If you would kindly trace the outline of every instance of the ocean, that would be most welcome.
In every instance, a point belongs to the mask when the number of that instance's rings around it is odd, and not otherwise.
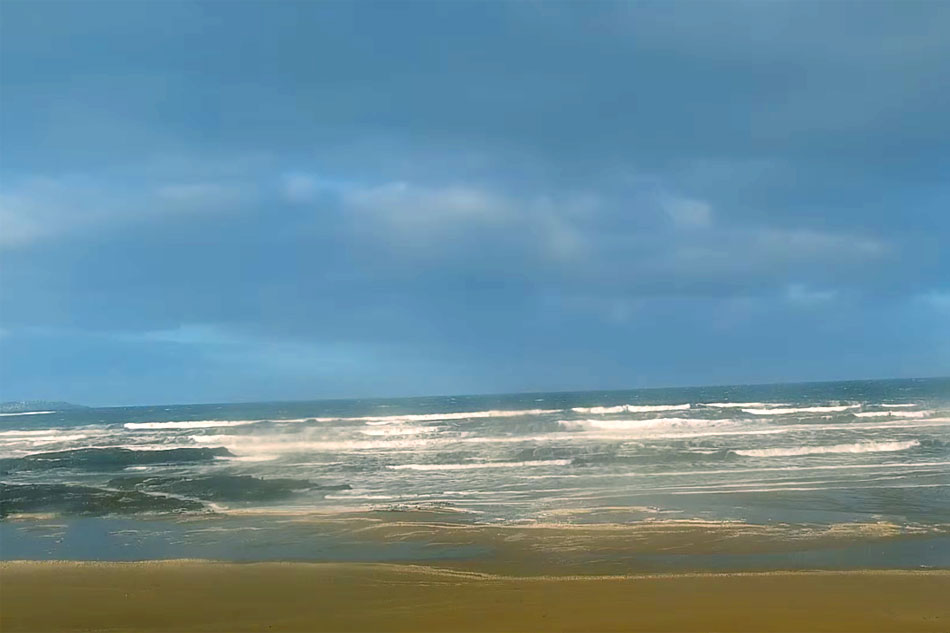
[[[99,408],[0,415],[0,555],[1,559],[124,560],[203,558],[230,560],[397,561],[575,566],[580,570],[642,570],[897,567],[950,567],[950,378],[798,384],[364,400]]]

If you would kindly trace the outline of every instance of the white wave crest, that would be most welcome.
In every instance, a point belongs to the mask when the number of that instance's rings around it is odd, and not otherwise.
[[[603,414],[628,413],[638,413],[687,410],[691,408],[691,404],[667,405],[637,405],[625,404],[614,406],[578,407],[571,408],[572,412],[583,414]]]
[[[88,438],[87,434],[69,434],[65,435],[50,435],[22,437],[16,436],[9,436],[4,438],[0,444],[3,448],[7,448],[25,444],[29,447],[34,447],[38,446],[76,441]]]
[[[93,437],[100,437],[109,435],[108,431],[94,427],[86,426],[84,427],[71,427],[63,429],[13,430],[0,432],[0,446],[5,450],[16,452],[28,451],[39,446],[72,442],[83,440]]]
[[[733,423],[731,420],[714,420],[687,418],[654,418],[643,420],[609,420],[597,419],[575,420],[561,420],[557,423],[566,429],[586,430],[629,431],[634,430],[680,428],[710,427]]]
[[[433,471],[466,470],[496,468],[511,468],[545,466],[557,466],[570,465],[571,459],[560,459],[558,460],[541,460],[514,462],[486,462],[463,464],[458,463],[454,464],[416,464],[390,465],[389,468],[395,470]]]
[[[320,452],[337,452],[371,450],[383,450],[398,451],[417,450],[428,446],[431,441],[426,439],[382,439],[374,441],[370,440],[310,440],[297,434],[282,436],[194,435],[189,438],[197,444],[210,444],[227,448],[240,457],[255,455],[269,455]]]
[[[15,416],[40,415],[56,413],[56,411],[30,411],[26,412],[10,412],[0,413],[0,417]]]
[[[874,411],[870,412],[860,412],[853,414],[857,417],[863,418],[878,417],[912,418],[923,418],[935,413],[932,411]]]
[[[62,434],[64,430],[58,429],[45,429],[41,430],[12,430],[0,432],[0,437],[14,436],[21,437],[46,436]]]
[[[48,444],[53,443],[77,441],[83,439],[90,437],[86,434],[66,434],[68,435],[46,436],[41,438],[33,439],[29,442],[33,445]]]
[[[907,441],[875,442],[861,442],[850,444],[843,444],[827,446],[818,446],[787,448],[775,448],[740,450],[733,451],[738,455],[754,457],[770,457],[797,456],[819,454],[853,453],[890,452],[905,450],[921,445],[917,439]]]
[[[261,462],[272,461],[278,459],[279,455],[269,454],[256,454],[252,455],[238,456],[230,458],[223,458],[231,461],[244,462]]]
[[[180,421],[158,422],[128,423],[124,424],[124,428],[131,430],[194,429],[243,426],[253,424],[260,422],[259,420],[245,420],[233,421],[208,420],[204,421]]]
[[[371,425],[379,425],[410,422],[418,422],[452,420],[533,416],[560,412],[560,409],[528,409],[524,410],[493,410],[465,412],[419,414],[408,414],[385,416],[339,417],[331,417],[311,418],[318,422],[352,422],[361,421]]]
[[[788,406],[784,403],[745,402],[715,402],[711,403],[703,403],[699,406],[717,408],[755,408],[780,407]]]
[[[800,413],[825,413],[840,412],[860,407],[860,405],[840,405],[836,406],[829,406],[778,408],[744,408],[743,412],[755,415],[782,415]]]
[[[434,432],[434,429],[423,427],[396,427],[392,428],[359,430],[359,433],[373,437],[383,437],[400,436],[417,435]]]
[[[906,403],[894,404],[884,403],[879,405],[880,406],[890,408],[908,408],[913,407],[918,405],[911,403]]]

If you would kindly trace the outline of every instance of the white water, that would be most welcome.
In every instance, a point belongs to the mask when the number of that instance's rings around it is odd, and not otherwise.
[[[182,421],[160,422],[130,423],[123,424],[124,428],[131,430],[195,429],[226,427],[244,426],[261,422],[257,420],[227,421],[218,421],[211,420],[207,421]]]
[[[0,436],[0,456],[16,458],[34,452],[93,447],[156,450],[183,447],[225,447],[234,455],[204,462],[131,466],[133,471],[178,476],[209,473],[298,478],[322,484],[350,484],[354,490],[326,495],[302,492],[292,500],[296,507],[320,511],[337,506],[324,499],[352,500],[351,510],[382,500],[410,506],[417,501],[453,503],[460,495],[448,492],[463,490],[490,517],[531,518],[538,512],[588,508],[607,503],[624,506],[632,496],[648,496],[666,512],[688,512],[701,501],[671,501],[666,495],[783,491],[815,495],[816,508],[831,503],[825,496],[854,485],[859,474],[883,488],[887,474],[925,484],[947,475],[950,408],[935,398],[889,407],[884,396],[862,399],[849,390],[823,401],[786,395],[787,402],[768,402],[765,393],[728,403],[729,394],[666,400],[675,404],[630,404],[574,407],[569,397],[545,397],[546,409],[530,408],[533,401],[508,402],[502,397],[468,401],[467,411],[457,411],[463,400],[425,403],[425,409],[389,408],[381,405],[317,407],[221,408],[221,419],[187,419],[190,410],[170,408],[167,421],[154,409],[137,417],[102,416],[108,423],[48,429],[50,420],[5,420]],[[28,481],[98,482],[93,474],[62,469],[30,473]],[[102,474],[100,484],[117,475],[115,471]],[[214,417],[217,412],[200,409],[202,418]],[[280,418],[312,411],[313,417]],[[87,411],[75,420],[92,420]],[[598,402],[585,397],[584,405]]]
[[[682,411],[691,409],[691,404],[669,405],[637,405],[623,404],[625,405],[609,406],[581,407],[575,407],[571,409],[572,412],[582,414],[605,414],[628,413],[643,413],[667,411]]]
[[[860,405],[839,405],[835,406],[792,407],[786,408],[751,408],[743,409],[744,412],[755,415],[783,415],[803,413],[829,413],[845,411],[851,409],[860,408]]]
[[[920,442],[915,440],[907,441],[875,442],[861,442],[849,444],[843,444],[828,446],[808,446],[789,448],[775,448],[740,450],[734,452],[739,455],[754,457],[774,457],[845,453],[868,453],[901,451],[920,446]]]
[[[493,462],[471,463],[429,464],[411,464],[395,465],[389,466],[390,469],[397,470],[436,471],[465,470],[472,470],[498,468],[514,468],[548,466],[565,466],[571,464],[571,460],[567,459],[559,460],[538,460],[515,462]]]

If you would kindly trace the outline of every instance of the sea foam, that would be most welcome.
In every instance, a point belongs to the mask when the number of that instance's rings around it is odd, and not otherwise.
[[[568,459],[559,459],[557,460],[538,460],[514,462],[491,462],[469,463],[435,464],[414,464],[390,465],[389,468],[393,470],[436,471],[467,470],[498,468],[512,468],[546,466],[562,466],[571,464],[572,460]]]
[[[180,421],[158,422],[128,423],[124,424],[124,428],[131,430],[195,429],[244,426],[261,422],[257,420],[223,421],[213,420],[205,421]]]
[[[638,413],[687,410],[691,408],[691,404],[665,405],[640,405],[622,404],[624,405],[610,406],[580,407],[572,407],[571,411],[582,414],[605,414],[628,413]]]
[[[412,422],[438,421],[529,416],[534,416],[561,412],[561,409],[527,409],[523,410],[491,410],[464,412],[431,413],[425,414],[403,414],[387,416],[332,417],[324,417],[312,418],[318,422],[353,422],[362,421],[370,425]]]
[[[239,457],[264,454],[268,455],[319,452],[335,452],[377,450],[419,450],[429,445],[432,441],[425,439],[336,440],[315,440],[295,434],[284,436],[276,436],[196,435],[189,438],[196,443],[223,446],[237,453]]]
[[[933,414],[935,411],[871,411],[869,412],[860,412],[853,414],[857,417],[865,418],[870,417],[885,417],[908,418],[923,418]]]
[[[800,413],[825,413],[840,412],[860,407],[860,405],[840,405],[836,406],[795,407],[783,408],[744,408],[743,412],[755,415],[782,415]]]
[[[435,432],[435,429],[424,427],[396,427],[392,428],[377,429],[375,428],[363,430],[359,430],[359,433],[365,435],[373,437],[381,437],[404,436],[416,435]]]
[[[12,430],[0,432],[0,437],[6,437],[10,436],[23,437],[46,436],[63,434],[65,430],[59,429],[43,429],[41,430]]]
[[[920,442],[915,440],[907,441],[875,442],[861,442],[849,444],[842,444],[827,446],[816,446],[738,450],[733,451],[738,455],[754,457],[771,457],[798,456],[820,454],[889,452],[900,451],[920,446]]]
[[[688,418],[653,418],[642,420],[612,420],[596,419],[574,420],[560,420],[559,424],[563,427],[569,429],[619,431],[641,430],[650,429],[713,427],[732,423],[732,421],[719,419],[715,420]]]
[[[784,403],[743,402],[713,402],[709,403],[701,403],[699,406],[717,408],[755,408],[778,407],[784,407],[788,405]]]

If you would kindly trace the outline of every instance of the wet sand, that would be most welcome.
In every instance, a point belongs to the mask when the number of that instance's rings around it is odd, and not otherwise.
[[[413,565],[308,563],[265,563],[243,564],[194,561],[132,563],[0,562],[0,631],[22,631],[678,631],[949,631],[950,623],[950,571],[785,572],[581,577],[552,575],[512,577]]]

